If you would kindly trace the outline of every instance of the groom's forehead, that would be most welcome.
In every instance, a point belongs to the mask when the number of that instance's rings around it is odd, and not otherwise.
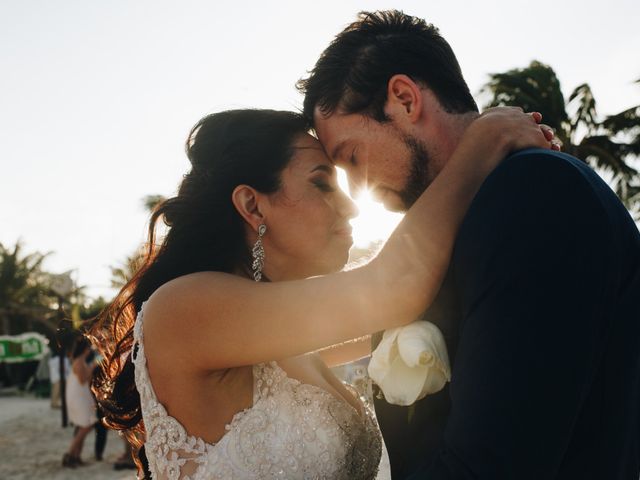
[[[343,150],[349,143],[356,140],[364,134],[366,125],[364,121],[360,118],[362,115],[333,113],[329,115],[318,114],[315,118],[315,131],[318,138],[330,159],[334,162],[344,153]]]

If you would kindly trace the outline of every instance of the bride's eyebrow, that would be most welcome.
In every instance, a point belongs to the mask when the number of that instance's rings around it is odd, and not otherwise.
[[[318,165],[311,170],[310,173],[313,173],[317,171],[322,171],[328,174],[328,175],[332,175],[336,172],[335,171],[334,169],[326,165],[320,164],[322,165]]]

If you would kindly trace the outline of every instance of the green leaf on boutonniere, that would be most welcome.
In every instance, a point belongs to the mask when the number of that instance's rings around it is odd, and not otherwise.
[[[415,412],[415,404],[411,404],[407,409],[407,423],[409,423],[410,424],[414,416]]]

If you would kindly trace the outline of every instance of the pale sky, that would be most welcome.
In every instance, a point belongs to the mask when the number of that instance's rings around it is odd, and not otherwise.
[[[55,273],[73,269],[79,284],[87,286],[89,295],[111,294],[109,265],[117,265],[143,241],[147,216],[140,199],[147,194],[172,195],[188,165],[182,146],[190,127],[204,114],[230,108],[257,107],[298,110],[302,101],[293,84],[312,67],[323,48],[361,10],[398,8],[437,25],[456,53],[473,93],[477,93],[489,74],[527,65],[533,58],[553,66],[566,94],[583,82],[591,84],[601,115],[611,114],[640,103],[640,87],[632,82],[640,77],[640,3],[636,0],[584,1],[574,0],[554,1],[486,0],[481,2],[407,1],[257,1],[61,0],[0,0],[0,242],[9,246],[22,237],[26,251],[55,251],[44,266]],[[364,205],[362,221],[355,223],[357,243],[387,235],[395,219]],[[369,228],[374,222],[384,227],[374,232]]]

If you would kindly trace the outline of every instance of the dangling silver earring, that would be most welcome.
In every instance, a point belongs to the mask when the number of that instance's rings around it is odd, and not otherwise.
[[[265,252],[262,243],[262,238],[266,232],[267,228],[265,224],[260,224],[258,228],[258,237],[254,245],[252,250],[253,262],[252,267],[254,279],[257,283],[261,280],[262,276],[262,270],[264,266]]]

